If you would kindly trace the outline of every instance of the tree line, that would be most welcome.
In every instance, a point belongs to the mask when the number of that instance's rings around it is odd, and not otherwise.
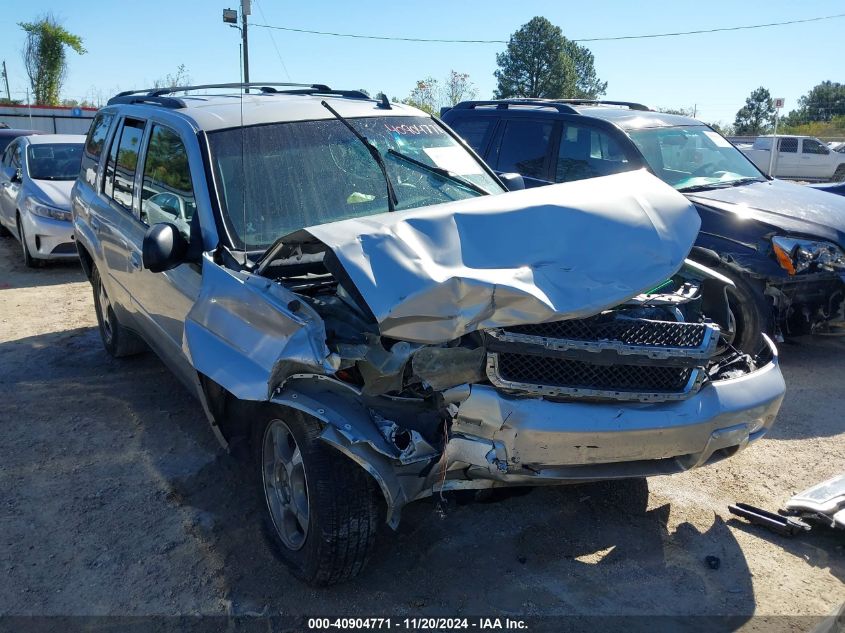
[[[819,83],[798,99],[798,106],[780,119],[778,127],[778,132],[817,136],[838,136],[845,135],[845,84],[827,80]],[[733,133],[738,136],[753,136],[770,133],[774,130],[776,110],[769,90],[764,87],[760,87],[751,92],[745,103],[737,113],[733,127]]]

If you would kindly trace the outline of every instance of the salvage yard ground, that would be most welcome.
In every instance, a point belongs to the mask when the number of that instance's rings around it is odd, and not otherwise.
[[[772,433],[744,453],[710,468],[642,482],[600,483],[511,494],[495,503],[451,503],[444,519],[429,500],[407,507],[398,534],[386,529],[367,570],[353,582],[319,591],[298,584],[273,557],[259,530],[260,500],[246,464],[221,452],[197,404],[152,353],[117,362],[106,355],[99,340],[89,286],[78,266],[54,266],[32,271],[21,266],[17,241],[0,240],[0,539],[0,614],[242,614],[347,615],[636,614],[827,615],[845,600],[845,539],[820,530],[788,540],[730,518],[726,505],[739,500],[773,510],[794,493],[845,469],[845,340],[810,338],[780,346],[788,394]],[[718,570],[704,564],[706,555],[720,558]]]

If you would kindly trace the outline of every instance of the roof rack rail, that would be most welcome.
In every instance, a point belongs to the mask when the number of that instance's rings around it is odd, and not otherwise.
[[[537,106],[553,108],[562,113],[577,113],[577,111],[569,105],[562,103],[558,100],[518,98],[513,99],[495,100],[467,101],[461,102],[452,107],[455,109],[474,109],[480,106],[496,106],[497,109],[509,109],[510,106]]]
[[[297,94],[302,95],[321,94],[334,95],[354,99],[371,99],[365,93],[359,90],[334,90],[324,84],[283,83],[275,82],[253,82],[245,83],[234,83],[208,84],[185,86],[175,86],[122,91],[107,101],[107,105],[122,103],[129,104],[138,103],[147,103],[175,109],[187,107],[185,101],[177,97],[169,96],[175,93],[213,89],[243,89],[254,88],[263,94]]]
[[[556,99],[555,102],[559,103],[577,105],[608,105],[625,106],[632,110],[647,111],[651,111],[651,108],[643,104],[625,101],[605,100],[579,99]]]

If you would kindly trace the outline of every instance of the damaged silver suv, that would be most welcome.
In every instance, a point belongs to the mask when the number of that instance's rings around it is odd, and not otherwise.
[[[754,357],[733,346],[734,322],[725,294],[732,281],[686,258],[699,230],[698,214],[684,197],[643,170],[519,192],[520,177],[497,178],[447,127],[416,109],[325,86],[235,84],[121,93],[96,115],[87,138],[81,172],[72,196],[77,246],[92,287],[103,345],[119,357],[151,347],[199,399],[220,442],[252,446],[270,534],[283,560],[299,578],[319,586],[351,578],[364,566],[380,523],[396,527],[404,504],[443,491],[672,474],[729,457],[766,433],[777,413],[785,390],[773,344]]]

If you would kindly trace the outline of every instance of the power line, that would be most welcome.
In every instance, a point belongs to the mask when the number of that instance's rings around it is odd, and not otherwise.
[[[582,38],[572,39],[576,42],[594,42],[660,38],[734,31],[757,29],[821,21],[845,17],[845,13],[833,15],[761,24],[663,33],[606,37]],[[500,44],[507,44],[509,40],[496,40],[442,39],[370,35],[322,31],[253,23],[253,27],[272,29],[304,34],[328,36],[358,39],[428,43]]]
[[[284,72],[288,80],[291,81],[291,78],[287,68],[283,60],[278,47],[271,31],[269,33],[271,41],[281,65]],[[262,7],[258,0],[254,0],[263,18],[266,22],[267,19]],[[258,25],[253,24],[254,27]]]

